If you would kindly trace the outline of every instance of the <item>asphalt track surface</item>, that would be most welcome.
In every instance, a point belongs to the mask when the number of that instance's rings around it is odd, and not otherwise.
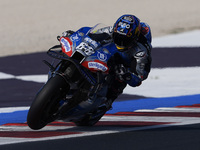
[[[26,149],[33,150],[31,149],[45,150],[43,149],[53,150],[57,149],[62,150],[71,149],[75,150],[77,149],[112,150],[159,150],[200,150],[200,124],[191,124],[193,125],[176,126],[172,126],[163,128],[159,128],[144,130],[132,131],[109,134],[96,135],[63,139],[60,139],[48,141],[30,142],[14,144],[5,145],[1,145],[0,149],[5,150],[17,150]],[[25,82],[14,79],[10,79],[5,81],[0,79],[0,84],[2,88],[0,90],[0,107],[5,107],[28,106],[30,105],[34,96],[37,91],[43,84],[39,83]],[[199,58],[200,54],[200,48],[154,48],[152,51],[152,55],[153,59],[152,66],[153,68],[174,67],[183,67],[200,66],[200,62]],[[34,54],[20,55],[14,56],[4,57],[0,59],[0,64],[4,64],[0,66],[0,71],[6,73],[15,75],[46,74],[48,71],[48,67],[42,64],[42,59],[50,59],[45,53],[32,53]],[[139,97],[132,95],[122,95],[118,100],[131,99],[138,99]],[[10,95],[12,92],[12,98]],[[15,98],[13,101],[13,96]]]
[[[130,132],[125,132],[114,134],[99,135],[93,136],[88,136],[77,138],[64,139],[38,142],[23,143],[0,146],[1,150],[22,150],[20,149],[39,150],[81,150],[79,149],[88,150],[200,150],[200,124],[194,124],[196,125],[180,126],[172,127],[155,129],[147,130],[134,131]]]

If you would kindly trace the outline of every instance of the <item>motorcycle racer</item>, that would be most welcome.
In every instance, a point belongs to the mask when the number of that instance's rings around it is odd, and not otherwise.
[[[112,103],[123,91],[127,84],[133,87],[140,86],[142,82],[147,78],[150,71],[151,65],[151,48],[152,50],[151,41],[151,32],[150,27],[147,23],[141,22],[136,16],[127,14],[122,16],[118,18],[113,27],[109,27],[101,29],[94,34],[95,35],[90,35],[94,40],[98,33],[98,38],[95,40],[102,39],[99,37],[106,37],[100,42],[103,43],[114,42],[119,52],[120,56],[117,61],[118,63],[117,68],[115,69],[117,76],[112,84],[111,84],[107,94],[108,104],[108,110]]]

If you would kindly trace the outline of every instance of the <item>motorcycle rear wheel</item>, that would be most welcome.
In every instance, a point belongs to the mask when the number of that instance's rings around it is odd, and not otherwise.
[[[69,90],[69,85],[66,83],[64,78],[59,75],[55,75],[57,76],[50,78],[47,82],[38,93],[35,98],[29,110],[27,118],[27,123],[30,128],[36,130],[43,128],[45,126],[56,119],[55,115],[58,110],[58,109],[60,106],[60,102]]]

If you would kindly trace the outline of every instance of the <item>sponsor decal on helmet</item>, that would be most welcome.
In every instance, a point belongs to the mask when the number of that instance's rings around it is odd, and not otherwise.
[[[149,32],[150,28],[149,30],[149,27],[142,27],[141,30],[142,34],[145,35]]]
[[[117,32],[118,33],[124,35],[126,35],[126,30],[130,28],[129,26],[126,27],[127,24],[122,22],[119,22],[116,30]]]
[[[131,16],[124,16],[123,19],[128,21],[132,23],[135,21],[133,17]]]
[[[130,28],[130,24],[129,24],[125,22],[119,22],[118,25],[122,27],[120,28],[122,28],[125,29],[123,28],[129,29]]]
[[[140,27],[136,27],[135,31],[135,35],[137,35],[138,36],[140,31],[139,28]]]

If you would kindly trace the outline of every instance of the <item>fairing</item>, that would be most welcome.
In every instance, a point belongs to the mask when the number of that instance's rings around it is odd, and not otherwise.
[[[69,37],[62,37],[61,36],[60,41],[62,48],[62,52],[66,54],[69,58],[70,57],[77,59],[81,65],[90,70],[95,72],[96,71],[100,71],[106,73],[108,73],[109,69],[107,65],[107,63],[110,58],[113,54],[117,52],[117,49],[114,43],[110,43],[105,45],[102,45],[98,42],[90,38],[89,35],[90,33],[94,34],[98,34],[98,32],[100,33],[102,28],[105,28],[106,26],[102,24],[98,24],[93,27],[94,28],[85,27],[80,29],[74,33]]]

